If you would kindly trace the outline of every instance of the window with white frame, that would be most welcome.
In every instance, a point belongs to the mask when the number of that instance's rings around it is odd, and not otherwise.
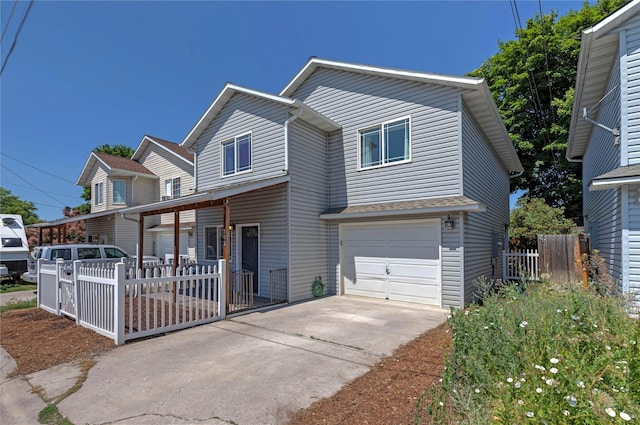
[[[179,198],[181,195],[181,184],[180,177],[169,179],[165,180],[165,195],[169,198]]]
[[[205,227],[205,259],[210,260],[218,260],[223,258],[224,232],[222,226],[213,226],[209,227]]]
[[[103,182],[99,182],[94,185],[94,203],[95,205],[99,205],[103,204],[104,199],[103,196],[104,195],[103,190]]]
[[[126,204],[126,181],[122,180],[113,180],[113,204]]]
[[[223,176],[227,176],[250,170],[252,169],[252,147],[251,132],[235,137],[222,143],[222,172]]]
[[[358,130],[359,169],[363,169],[381,166],[396,163],[410,161],[411,155],[410,116],[402,119],[387,122],[374,126]]]

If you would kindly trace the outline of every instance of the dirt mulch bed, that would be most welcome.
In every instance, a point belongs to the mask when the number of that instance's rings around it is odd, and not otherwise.
[[[346,386],[332,397],[318,401],[309,408],[296,415],[289,425],[344,424],[413,424],[413,413],[418,399],[424,390],[438,384],[444,368],[444,358],[452,344],[451,335],[448,325],[444,324],[401,347],[391,356],[384,359],[370,371]]]
[[[15,310],[4,313],[0,316],[0,344],[16,360],[17,368],[12,374],[28,374],[49,368],[53,366],[81,359],[88,358],[95,354],[109,350],[115,347],[114,341],[91,330],[76,325],[74,321],[68,318],[52,314],[38,308]]]

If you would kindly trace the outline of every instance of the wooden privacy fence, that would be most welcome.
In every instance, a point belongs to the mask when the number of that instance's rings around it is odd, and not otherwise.
[[[573,234],[566,235],[538,235],[538,249],[540,261],[539,266],[540,274],[554,282],[559,283],[578,281],[582,279],[582,254],[589,252],[588,240],[583,235]]]
[[[223,319],[226,315],[225,304],[226,296],[224,280],[225,267],[224,260],[220,260],[217,266],[190,266],[182,269],[174,276],[171,268],[153,267],[137,270],[129,267],[123,262],[114,263],[75,261],[69,274],[69,265],[61,261],[54,264],[38,263],[38,306],[57,315],[64,314],[76,319],[76,323],[113,339],[119,345],[129,340],[163,333]]]

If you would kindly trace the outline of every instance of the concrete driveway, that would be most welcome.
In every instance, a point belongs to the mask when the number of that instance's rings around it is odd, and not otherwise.
[[[262,312],[257,312],[147,340],[130,343],[99,356],[80,390],[66,397],[58,405],[60,412],[76,425],[113,423],[124,424],[285,424],[293,413],[337,392],[342,386],[365,373],[384,356],[392,353],[396,348],[444,322],[448,314],[446,310],[412,304],[343,296],[333,296]],[[40,385],[50,398],[63,393],[74,380],[69,373],[80,373],[67,365],[27,377],[32,386]]]

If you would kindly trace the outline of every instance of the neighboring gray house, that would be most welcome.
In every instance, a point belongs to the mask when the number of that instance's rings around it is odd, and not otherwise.
[[[232,233],[231,248],[231,270],[247,269],[255,272],[254,293],[268,297],[270,271],[288,269],[288,302],[310,299],[312,282],[319,276],[327,283],[329,293],[352,294],[457,308],[473,300],[474,279],[482,275],[501,278],[501,251],[505,243],[509,218],[509,178],[523,171],[485,80],[360,65],[312,58],[278,96],[227,84],[181,144],[195,152],[195,195],[191,201],[229,199]],[[219,205],[196,210],[198,263],[206,263],[222,257],[223,207]]]
[[[593,26],[583,31],[576,84],[574,104],[567,151],[568,160],[583,162],[583,210],[586,233],[590,235],[591,248],[599,250],[613,278],[617,280],[623,293],[635,293],[635,303],[640,306],[640,1],[633,1]]]

